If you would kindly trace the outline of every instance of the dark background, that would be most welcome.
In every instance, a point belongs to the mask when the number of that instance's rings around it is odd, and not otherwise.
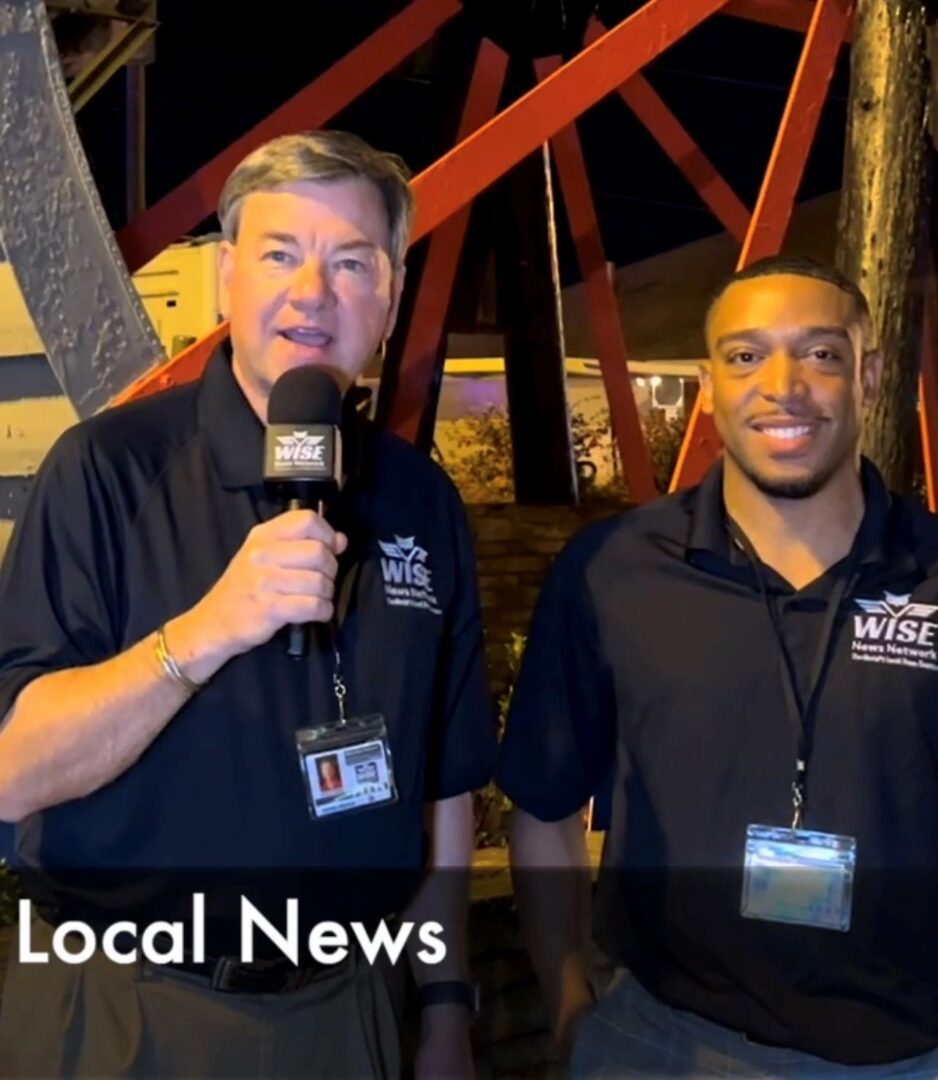
[[[406,4],[406,0],[317,0],[243,5],[240,15],[225,14],[221,4],[160,0],[154,62],[147,69],[147,198],[151,204],[319,74]],[[466,11],[447,24],[431,43],[333,120],[330,126],[352,129],[377,145],[401,153],[417,173],[452,146],[476,45],[483,31],[517,54],[576,53],[587,16],[595,9],[609,26],[642,5],[634,0],[465,0]],[[738,195],[751,207],[755,201],[804,40],[800,34],[726,16],[714,16],[657,59],[644,73]],[[614,95],[580,118],[579,127],[608,258],[620,266],[721,230],[719,224],[628,108]],[[81,134],[109,216],[116,229],[124,224],[124,80],[118,74],[78,116]],[[849,65],[843,53],[809,160],[799,200],[829,192],[841,186]],[[560,205],[561,266],[565,284],[578,277]],[[210,219],[201,231],[217,227]]]

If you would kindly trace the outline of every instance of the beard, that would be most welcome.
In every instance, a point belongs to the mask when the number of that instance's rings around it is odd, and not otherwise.
[[[791,500],[798,500],[812,497],[823,489],[843,466],[846,455],[841,456],[809,474],[796,477],[769,477],[762,474],[749,463],[735,453],[728,446],[724,449],[739,469],[760,493],[772,498]]]

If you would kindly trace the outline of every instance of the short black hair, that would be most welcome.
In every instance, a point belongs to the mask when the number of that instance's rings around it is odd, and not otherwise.
[[[805,256],[774,255],[760,259],[728,275],[711,294],[707,305],[704,326],[708,326],[711,314],[716,303],[727,289],[736,282],[765,276],[785,274],[816,279],[832,284],[853,299],[860,317],[869,325],[872,320],[868,300],[857,284],[835,267]]]

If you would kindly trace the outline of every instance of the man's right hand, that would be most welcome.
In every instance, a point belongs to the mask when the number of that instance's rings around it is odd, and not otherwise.
[[[0,717],[0,820],[18,821],[38,811],[90,794],[128,770],[181,708],[188,695],[159,668],[154,655],[154,635],[150,634],[126,651],[100,663],[51,672],[37,678],[22,689],[5,717]],[[185,675],[197,683],[205,682],[232,657],[270,639],[283,625],[325,621],[332,617],[337,558],[347,547],[347,537],[335,532],[323,518],[310,511],[291,511],[252,529],[220,578],[199,603],[165,625],[167,647]]]
[[[202,676],[233,657],[269,640],[278,630],[288,625],[330,621],[334,612],[333,600],[339,555],[348,547],[346,535],[336,532],[323,517],[311,510],[292,510],[254,527],[215,585],[196,606],[167,625],[168,645],[191,678],[201,682]]]

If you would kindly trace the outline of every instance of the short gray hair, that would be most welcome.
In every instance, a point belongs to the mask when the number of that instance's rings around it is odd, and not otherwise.
[[[237,239],[242,201],[250,193],[273,190],[282,185],[302,181],[327,181],[361,177],[371,181],[381,192],[388,215],[392,264],[396,266],[402,265],[407,248],[414,211],[414,197],[409,183],[410,171],[398,155],[377,150],[353,133],[332,130],[307,132],[275,138],[250,153],[231,173],[220,196],[218,214],[224,238],[233,243]]]

